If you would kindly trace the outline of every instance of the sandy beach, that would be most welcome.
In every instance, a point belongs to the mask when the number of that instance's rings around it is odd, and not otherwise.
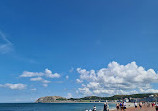
[[[130,107],[125,110],[127,111],[156,111],[155,108],[156,107],[151,107],[143,106],[141,110],[138,106],[138,108]],[[116,110],[109,110],[112,111],[118,111]],[[119,111],[121,111],[120,109]]]

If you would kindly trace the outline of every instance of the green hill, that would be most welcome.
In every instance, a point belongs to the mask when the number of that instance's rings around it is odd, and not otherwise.
[[[69,102],[67,101],[72,102],[89,102],[95,100],[103,101],[108,100],[121,100],[127,98],[142,98],[146,97],[146,98],[150,96],[151,95],[158,96],[158,93],[148,93],[144,94],[139,94],[125,95],[116,95],[109,97],[103,97],[93,96],[89,96],[81,98],[72,98],[68,99],[58,96],[50,96],[42,97],[36,100],[36,103],[45,103],[60,102]]]
[[[129,97],[134,98],[140,98],[149,97],[151,95],[158,95],[158,93],[146,93],[144,94],[139,94],[125,95],[116,95],[109,97],[103,97],[93,96],[89,96],[81,98],[70,98],[70,100],[118,100],[126,98],[131,98]]]

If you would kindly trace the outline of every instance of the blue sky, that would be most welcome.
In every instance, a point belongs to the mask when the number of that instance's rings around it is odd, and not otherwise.
[[[156,0],[108,0],[60,0],[46,0],[13,0],[0,0],[0,58],[0,102],[28,102],[36,100],[38,97],[52,95],[57,95],[67,97],[80,97],[90,95],[107,96],[115,94],[105,84],[115,86],[117,83],[121,85],[114,89],[118,94],[127,93],[142,93],[146,91],[151,92],[157,92],[158,86],[157,88],[158,54],[157,45],[158,37],[158,21],[157,9],[158,1]],[[125,86],[123,86],[127,81],[128,73],[131,77],[136,78]],[[121,81],[122,82],[111,83],[106,80]],[[130,85],[132,84],[136,85],[137,82],[140,87],[138,88]],[[141,85],[144,81],[148,81],[146,86]],[[124,78],[119,78],[121,74],[125,73]],[[107,79],[103,80],[100,80],[100,76]],[[32,73],[32,77],[27,77],[30,73]],[[99,89],[95,89],[96,84],[98,85]],[[110,90],[110,95],[106,92]],[[107,70],[102,71],[103,67]],[[22,77],[25,73],[27,76],[23,77]],[[144,69],[139,68],[141,65]],[[127,89],[132,87],[132,90]],[[95,75],[93,72],[95,69]]]

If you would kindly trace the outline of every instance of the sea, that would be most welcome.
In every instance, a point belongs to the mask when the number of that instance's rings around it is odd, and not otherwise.
[[[88,109],[93,109],[94,104],[97,108],[97,111],[103,111],[103,109],[104,103],[0,103],[0,111],[85,111],[86,109],[90,110]],[[111,109],[115,108],[115,104],[111,103],[109,103],[109,105],[110,109]]]

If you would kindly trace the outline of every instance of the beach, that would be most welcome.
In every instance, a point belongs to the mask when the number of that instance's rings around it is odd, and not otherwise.
[[[151,107],[143,106],[140,110],[139,106],[138,108],[132,107],[127,108],[126,111],[156,111],[155,108],[156,107]],[[109,110],[112,111],[118,111],[116,110]],[[119,111],[121,111],[120,109]]]

